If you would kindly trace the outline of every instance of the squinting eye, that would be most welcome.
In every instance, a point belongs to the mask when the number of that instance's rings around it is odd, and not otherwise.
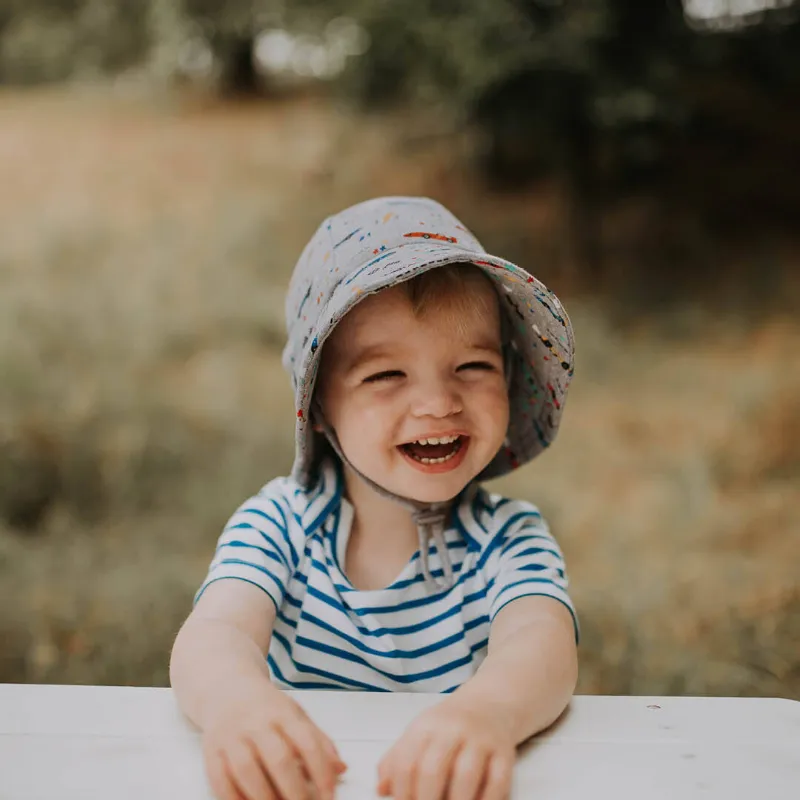
[[[387,371],[379,372],[364,379],[363,383],[370,383],[388,380],[397,377],[403,377],[403,372],[396,370],[389,370]]]
[[[459,370],[468,369],[474,369],[484,371],[495,371],[495,366],[487,362],[475,361],[477,362],[470,362],[463,364],[458,367]]]

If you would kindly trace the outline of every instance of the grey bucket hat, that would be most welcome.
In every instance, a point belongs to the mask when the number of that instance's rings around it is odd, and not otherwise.
[[[312,431],[312,398],[322,344],[343,316],[363,298],[430,269],[453,263],[470,263],[482,268],[496,286],[510,333],[509,372],[510,420],[505,444],[477,479],[484,480],[504,475],[538,455],[555,439],[573,369],[573,334],[570,321],[558,298],[528,272],[506,260],[487,254],[473,234],[448,210],[432,199],[416,197],[382,197],[357,204],[325,220],[304,249],[293,273],[286,301],[287,342],[282,361],[294,384],[296,420],[296,453],[291,477],[307,488],[314,482],[320,434]]]

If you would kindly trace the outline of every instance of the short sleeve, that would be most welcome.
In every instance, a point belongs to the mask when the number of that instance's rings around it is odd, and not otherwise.
[[[260,492],[243,503],[230,518],[219,538],[206,578],[194,598],[195,605],[207,586],[220,579],[239,579],[258,586],[271,598],[278,610],[282,605],[287,586],[298,564],[297,548],[291,537],[292,512],[283,496],[280,480],[276,479],[264,487]]]
[[[577,615],[572,601],[568,593],[568,579],[563,555],[556,541],[550,533],[546,523],[536,508],[530,504],[515,502],[506,517],[506,521],[500,528],[488,547],[488,552],[483,569],[487,578],[490,621],[494,618],[505,605],[518,597],[539,595],[551,597],[565,605],[572,615],[577,640],[579,633]]]

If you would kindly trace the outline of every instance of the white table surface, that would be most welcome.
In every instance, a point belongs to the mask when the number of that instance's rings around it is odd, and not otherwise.
[[[551,800],[718,800],[800,800],[800,702],[778,699],[609,697],[577,696],[558,724],[520,749],[512,798]],[[0,684],[0,800],[87,800],[208,800],[211,796],[204,777],[198,732],[181,716],[170,689],[152,688]],[[441,699],[438,695],[308,692],[291,693],[336,743],[349,767],[336,800],[375,799],[376,766],[383,753],[418,712]]]

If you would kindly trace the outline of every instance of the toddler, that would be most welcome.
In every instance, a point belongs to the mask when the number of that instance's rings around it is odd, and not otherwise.
[[[487,492],[479,482],[506,474],[539,454],[555,437],[572,373],[573,339],[570,322],[558,299],[525,270],[486,253],[472,234],[442,205],[424,198],[390,197],[363,202],[326,220],[305,248],[293,274],[286,303],[288,338],[283,359],[295,389],[296,456],[290,477],[275,478],[239,507],[226,525],[192,611],[175,640],[170,666],[171,682],[182,711],[201,728],[205,765],[211,788],[221,800],[330,800],[344,766],[333,743],[283,689],[324,689],[443,693],[442,701],[418,717],[381,759],[376,792],[402,800],[500,800],[509,794],[516,745],[554,722],[569,702],[577,678],[577,623],[560,550],[535,506]]]

